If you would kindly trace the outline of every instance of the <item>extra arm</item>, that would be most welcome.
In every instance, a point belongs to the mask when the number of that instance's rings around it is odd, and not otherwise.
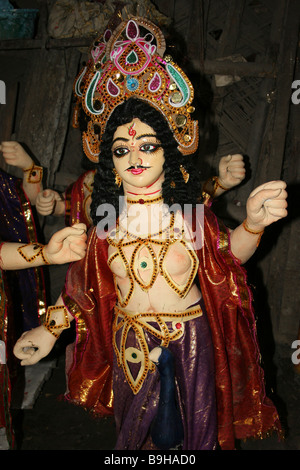
[[[265,228],[275,222],[287,216],[287,200],[286,183],[282,181],[273,181],[264,184],[256,188],[250,195],[247,201],[246,207],[247,211],[247,216],[244,222],[231,232],[231,251],[243,264],[253,255],[256,250],[261,237]]]
[[[37,196],[42,191],[42,187],[43,167],[36,165],[32,159],[25,150],[20,143],[12,141],[4,141],[6,142],[1,142],[0,151],[2,151],[5,162],[9,165],[15,166],[23,170],[23,188],[25,193],[30,201],[31,205],[35,205]]]
[[[67,227],[55,233],[51,238],[48,244],[44,246],[37,243],[33,243],[26,244],[5,242],[1,244],[0,263],[1,269],[6,270],[27,269],[25,268],[41,266],[47,264],[63,264],[79,260],[85,256],[86,248],[86,226],[83,224],[76,224],[71,227]]]
[[[13,352],[16,357],[21,360],[21,365],[25,366],[35,364],[48,355],[51,351],[60,335],[64,330],[69,328],[71,322],[74,318],[67,310],[65,307],[61,295],[54,306],[48,308],[45,321],[42,325],[31,330],[24,332],[15,344]]]

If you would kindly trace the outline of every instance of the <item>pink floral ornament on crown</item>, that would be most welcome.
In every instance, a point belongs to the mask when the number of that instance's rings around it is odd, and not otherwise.
[[[101,62],[103,62],[105,54],[107,42],[108,42],[113,32],[109,29],[107,29],[103,35],[103,42],[96,40],[94,43],[94,47],[92,47],[90,52],[95,64],[101,60]]]
[[[111,53],[110,58],[116,65],[122,74],[128,74],[133,75],[142,73],[146,69],[150,62],[151,58],[156,51],[156,46],[150,43],[154,40],[153,34],[147,34],[144,38],[139,36],[139,29],[137,24],[132,19],[127,23],[126,32],[127,40],[123,41],[117,42],[114,49]],[[122,64],[125,60],[126,68],[124,68]],[[143,53],[145,57],[141,57]],[[131,65],[132,67],[128,69]]]

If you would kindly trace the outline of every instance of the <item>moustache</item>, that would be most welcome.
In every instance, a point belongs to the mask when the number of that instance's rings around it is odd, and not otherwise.
[[[150,167],[151,166],[136,165],[132,165],[125,170],[128,171],[129,171],[133,169],[149,169]]]

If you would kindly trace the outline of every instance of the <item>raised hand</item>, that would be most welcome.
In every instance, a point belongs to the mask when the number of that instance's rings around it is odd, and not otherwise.
[[[49,264],[63,264],[80,260],[85,256],[86,250],[86,241],[87,237],[85,224],[81,223],[79,224],[75,224],[71,227],[67,227],[56,232],[51,238],[49,242],[44,249],[44,254]]]
[[[13,351],[14,355],[19,359],[21,359],[21,365],[25,366],[28,365],[32,365],[36,363],[49,354],[53,347],[57,339],[42,326],[40,326],[24,333],[22,335],[18,340],[15,345]]]
[[[287,201],[286,182],[278,180],[280,181],[272,181],[261,185],[252,191],[247,201],[246,207],[247,213],[247,226],[253,230],[262,230],[267,226],[287,216]]]
[[[31,158],[24,149],[20,143],[13,141],[5,141],[1,142],[0,149],[7,164],[18,167],[24,170],[29,168],[33,164],[33,160]]]
[[[61,201],[61,197],[60,197],[59,193],[51,189],[46,189],[39,193],[36,199],[36,208],[39,214],[45,216],[50,215],[54,212],[57,201]]]
[[[219,166],[219,174],[218,178],[221,185],[226,189],[230,189],[238,185],[242,182],[245,177],[245,167],[243,157],[240,153],[232,155],[225,156],[220,159]]]

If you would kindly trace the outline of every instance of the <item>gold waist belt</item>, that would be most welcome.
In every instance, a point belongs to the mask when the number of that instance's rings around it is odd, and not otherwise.
[[[149,351],[144,332],[148,332],[160,340],[160,346],[164,347],[168,347],[169,343],[182,337],[184,330],[184,323],[195,318],[202,316],[202,308],[198,305],[188,309],[183,312],[169,313],[165,312],[161,313],[154,312],[138,313],[126,311],[116,305],[113,327],[113,343],[118,365],[123,368],[126,379],[134,394],[138,393],[149,370],[154,372],[155,368],[154,364],[149,358]],[[131,329],[133,330],[137,339],[140,349],[126,346],[128,334]],[[140,364],[140,368],[135,378],[130,369],[130,363],[136,364]],[[116,335],[120,330],[119,347],[117,344]],[[171,323],[171,326],[167,326],[166,322]]]

